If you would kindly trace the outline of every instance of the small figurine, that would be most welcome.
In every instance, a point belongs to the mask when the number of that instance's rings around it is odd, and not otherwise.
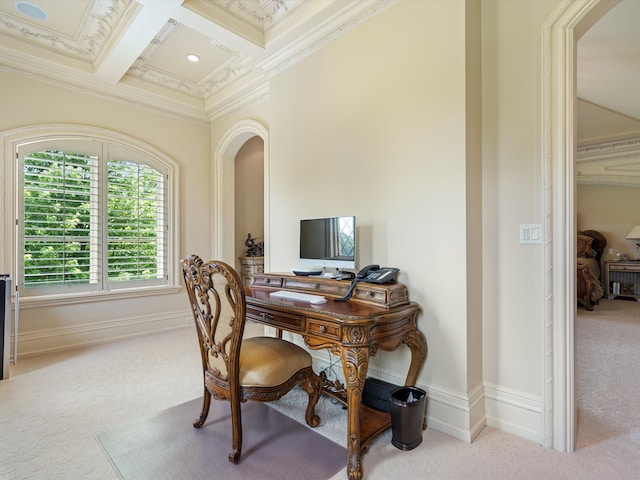
[[[245,242],[245,246],[247,247],[246,254],[247,257],[260,257],[264,255],[264,242],[255,242],[250,233],[249,233],[247,238]]]

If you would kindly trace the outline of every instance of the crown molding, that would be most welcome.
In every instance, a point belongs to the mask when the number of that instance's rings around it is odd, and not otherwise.
[[[351,30],[399,2],[399,0],[373,0],[369,2],[350,2],[342,9],[303,34],[295,41],[280,49],[273,55],[258,63],[258,67],[264,70],[268,78],[270,78],[300,61],[331,42],[346,32]]]
[[[577,181],[579,185],[609,185],[640,186],[640,137],[605,142],[578,147],[576,161]]]
[[[256,81],[254,85],[250,88],[244,88],[234,96],[228,96],[224,99],[214,103],[207,110],[208,119],[212,122],[226,118],[233,114],[243,110],[251,108],[268,100],[270,88],[269,82],[265,79],[261,81]]]
[[[135,105],[142,109],[202,125],[208,125],[208,120],[204,111],[202,102],[188,104],[184,101],[176,100],[164,95],[122,84],[114,85],[96,81],[92,74],[80,72],[76,72],[74,76],[69,76],[68,70],[56,63],[32,58],[30,62],[24,62],[24,55],[17,55],[14,51],[0,47],[0,70],[80,93],[91,95],[129,105]]]
[[[270,5],[274,13],[285,21],[274,23],[269,30],[270,46],[276,53],[256,63],[247,58],[227,64],[198,84],[174,78],[144,64],[144,53],[119,82],[108,82],[95,75],[95,64],[104,53],[109,31],[119,28],[117,19],[130,18],[142,2],[156,0],[110,0],[100,3],[99,15],[77,35],[95,40],[96,51],[89,56],[91,60],[62,55],[59,61],[46,60],[35,53],[18,55],[8,44],[0,45],[0,70],[23,76],[85,94],[89,94],[202,125],[255,105],[268,98],[269,78],[295,64],[334,40],[341,35],[396,4],[399,0],[326,1],[260,0],[259,7],[263,10]],[[306,19],[301,23],[295,24],[289,21],[293,10]],[[247,0],[236,4],[238,8],[256,7],[256,0]],[[193,4],[214,6],[219,0],[194,0]],[[70,61],[82,64],[70,74]],[[162,31],[155,40],[160,42],[167,32]],[[175,28],[175,23],[169,22],[165,29]],[[292,43],[285,38],[297,38]],[[303,32],[296,36],[297,28]],[[13,42],[21,41],[11,36]]]

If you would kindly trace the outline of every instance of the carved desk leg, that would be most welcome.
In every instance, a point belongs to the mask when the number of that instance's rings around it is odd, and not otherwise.
[[[427,346],[426,339],[420,331],[416,330],[411,330],[402,341],[410,348],[412,354],[410,368],[407,375],[405,385],[415,385],[420,371],[423,366],[427,356]]]
[[[416,385],[418,376],[427,356],[427,346],[426,339],[422,333],[416,329],[407,334],[403,341],[411,350],[411,362],[409,371],[404,385]],[[422,428],[424,431],[427,427],[426,410],[424,415]]]
[[[346,381],[348,417],[347,436],[347,471],[349,480],[361,480],[363,475],[361,460],[360,429],[360,408],[361,396],[368,369],[369,353],[369,348],[367,344],[364,346],[342,346],[341,350],[342,362]]]

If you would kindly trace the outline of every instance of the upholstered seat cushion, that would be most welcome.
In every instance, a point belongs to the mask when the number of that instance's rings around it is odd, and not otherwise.
[[[288,341],[272,337],[252,337],[243,340],[240,355],[240,384],[244,386],[273,386],[282,384],[299,370],[313,365],[311,355],[304,349]]]

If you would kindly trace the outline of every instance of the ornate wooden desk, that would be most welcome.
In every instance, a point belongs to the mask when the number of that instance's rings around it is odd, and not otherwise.
[[[333,299],[342,297],[349,288],[350,282],[331,279],[272,274],[257,274],[246,289],[247,319],[274,327],[280,332],[284,330],[302,335],[305,343],[311,349],[329,348],[331,352],[341,358],[346,387],[337,382],[325,382],[325,392],[343,402],[348,410],[347,443],[347,471],[350,480],[360,480],[363,475],[361,458],[371,440],[391,426],[390,414],[369,408],[361,403],[361,396],[368,369],[369,357],[375,354],[377,350],[394,350],[404,343],[410,348],[412,356],[405,385],[414,385],[426,358],[427,348],[425,337],[417,330],[416,321],[420,308],[417,304],[409,301],[406,287],[398,283],[379,285],[359,282],[350,301],[334,303]],[[270,297],[270,293],[279,290],[289,290],[326,296],[328,303],[312,305],[306,302]]]

